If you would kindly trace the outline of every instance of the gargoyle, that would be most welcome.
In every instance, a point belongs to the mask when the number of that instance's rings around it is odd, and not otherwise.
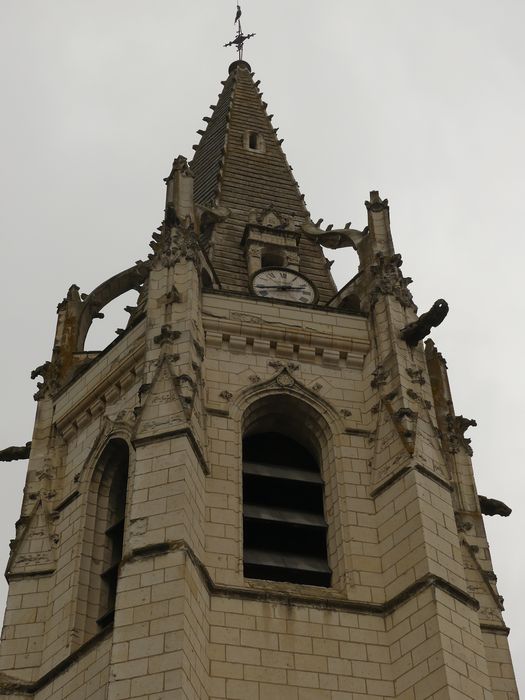
[[[432,328],[440,325],[448,313],[449,307],[445,300],[441,299],[436,301],[428,312],[422,314],[416,321],[405,326],[401,331],[401,338],[406,341],[409,346],[415,347],[419,341],[426,337],[430,333]]]
[[[454,417],[454,423],[456,431],[464,438],[466,430],[470,427],[477,427],[477,423],[476,420],[472,419],[465,418],[465,417],[461,415]]]
[[[31,441],[28,441],[25,446],[11,446],[0,451],[0,461],[4,461],[6,462],[27,459],[29,458],[31,449]]]
[[[47,361],[45,363],[39,366],[32,371],[30,376],[32,380],[36,378],[40,375],[45,381],[50,372],[51,368],[51,362]]]
[[[502,502],[498,500],[485,497],[485,496],[480,495],[478,496],[481,512],[484,515],[491,516],[498,515],[504,517],[508,517],[512,513],[512,509]]]
[[[368,234],[368,227],[365,227],[362,232],[356,229],[350,229],[350,222],[342,229],[334,229],[330,227],[323,231],[319,226],[312,223],[307,223],[302,226],[303,233],[309,238],[319,243],[323,246],[332,249],[337,249],[347,247],[351,247],[357,250],[362,241]]]

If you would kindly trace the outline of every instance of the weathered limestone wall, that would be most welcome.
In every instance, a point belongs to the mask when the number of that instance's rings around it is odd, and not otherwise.
[[[45,684],[43,688],[34,694],[35,700],[105,700],[107,696],[107,689],[109,681],[109,664],[111,648],[111,639],[109,636],[68,666],[50,682]]]
[[[379,297],[370,318],[209,291],[201,295],[190,248],[180,261],[153,269],[150,280],[147,316],[57,396],[41,398],[22,516],[9,567],[11,585],[0,656],[0,696],[66,700],[180,699],[403,700],[516,700],[517,696],[485,536],[477,504],[467,443],[451,433],[444,441],[423,349],[408,349],[397,333],[412,314],[391,293]],[[318,454],[324,483],[331,589],[244,579],[242,553],[242,434],[270,410]],[[90,573],[101,543],[95,528],[93,478],[100,458],[110,439],[124,440],[131,454],[124,543],[113,626],[103,633],[96,626],[97,578]],[[390,259],[377,267],[395,276],[398,265]]]

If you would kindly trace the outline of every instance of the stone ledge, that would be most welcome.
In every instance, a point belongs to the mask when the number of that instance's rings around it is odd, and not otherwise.
[[[494,634],[502,636],[508,637],[510,633],[510,628],[504,625],[494,625],[481,623],[480,626],[482,633],[489,634]]]
[[[28,697],[30,697],[54,680],[59,674],[67,669],[100,642],[108,636],[112,630],[112,626],[109,626],[86,642],[75,651],[36,681],[32,682],[24,682],[4,675],[0,675],[0,694],[5,695],[18,695],[23,694]]]
[[[375,498],[383,493],[412,470],[416,471],[430,479],[451,493],[453,486],[441,477],[422,465],[416,464],[417,465],[403,467],[393,474],[385,481],[370,492],[370,497]]]
[[[245,588],[219,585],[214,583],[206,567],[193,551],[184,541],[156,543],[135,549],[123,563],[131,562],[136,558],[161,555],[178,551],[184,553],[193,564],[209,594],[215,596],[275,603],[287,605],[298,605],[329,610],[385,617],[420,593],[431,588],[443,591],[459,602],[476,611],[480,608],[478,601],[465,592],[441,578],[434,575],[425,576],[388,601],[382,604],[367,603],[345,599],[338,593],[325,589],[329,597],[297,592],[273,591],[260,587]],[[54,679],[112,632],[113,625],[110,626],[94,636],[69,656],[35,682],[30,683],[22,682],[12,678],[0,676],[0,693],[4,695],[23,694],[30,697]],[[508,628],[481,624],[482,631],[498,634],[508,634]]]
[[[429,588],[434,588],[442,591],[473,610],[479,610],[479,602],[467,593],[439,576],[428,574],[409,586],[385,603],[369,603],[349,600],[333,589],[323,589],[325,595],[317,595],[313,592],[303,593],[299,590],[304,586],[289,584],[298,590],[291,591],[275,590],[256,585],[248,587],[225,586],[214,582],[205,565],[185,541],[173,541],[152,544],[132,551],[129,561],[137,557],[163,555],[170,551],[181,551],[189,558],[197,570],[210,595],[250,600],[281,603],[287,605],[303,605],[331,610],[383,616],[388,615],[416,595]]]

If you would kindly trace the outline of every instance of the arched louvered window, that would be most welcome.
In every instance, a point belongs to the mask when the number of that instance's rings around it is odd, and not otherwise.
[[[99,577],[99,598],[97,623],[99,627],[104,627],[112,622],[114,615],[119,568],[122,557],[129,455],[126,443],[121,440],[111,441],[102,456],[103,470],[98,491],[96,514],[94,561]]]
[[[324,514],[323,493],[323,483],[318,462],[311,452],[293,438],[278,432],[261,432],[246,436],[243,441],[243,485],[244,573],[245,577],[328,587],[332,581],[327,559],[327,526]]]

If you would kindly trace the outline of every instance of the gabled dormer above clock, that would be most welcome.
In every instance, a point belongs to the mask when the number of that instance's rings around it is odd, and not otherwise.
[[[249,213],[249,223],[246,225],[241,243],[245,255],[249,277],[261,269],[272,267],[288,268],[294,270],[299,270],[300,263],[299,250],[299,245],[301,234],[292,223],[290,219],[276,211],[275,207],[271,206],[258,213],[254,209]]]

